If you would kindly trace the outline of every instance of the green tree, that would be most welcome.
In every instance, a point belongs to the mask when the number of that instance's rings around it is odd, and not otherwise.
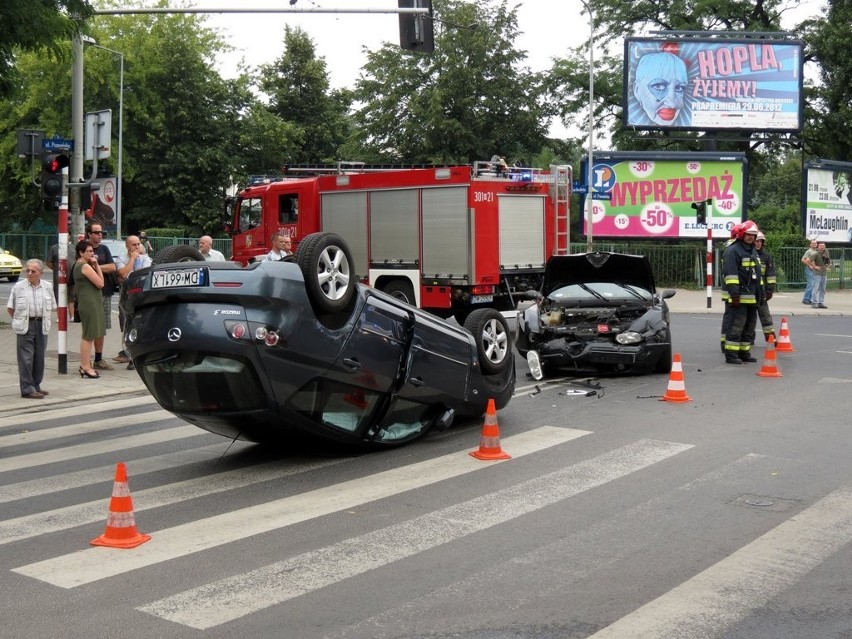
[[[269,65],[261,65],[259,89],[269,98],[269,111],[287,126],[283,131],[287,136],[276,140],[279,152],[278,166],[290,163],[321,162],[333,162],[337,157],[338,150],[347,133],[346,112],[349,106],[348,92],[330,91],[325,59],[317,58],[314,42],[302,29],[285,26],[284,35],[284,51],[281,57]]]
[[[354,115],[357,126],[347,148],[361,148],[364,156],[390,162],[413,163],[460,163],[489,158],[496,152],[527,162],[544,147],[549,111],[544,99],[543,78],[522,65],[526,53],[515,48],[514,41],[518,33],[517,8],[509,8],[507,1],[472,3],[456,0],[435,0],[435,52],[427,54],[400,50],[396,44],[387,43],[380,50],[371,52],[354,89],[354,98],[360,106]]]
[[[214,66],[214,57],[224,46],[218,35],[203,26],[202,19],[196,16],[174,14],[120,16],[99,18],[93,25],[92,34],[105,46],[125,53],[123,195],[124,227],[173,226],[186,228],[188,233],[215,232],[220,228],[223,206],[222,190],[239,170],[240,154],[232,152],[240,140],[239,122],[249,99],[244,80],[223,81]],[[117,98],[116,83],[105,84],[103,77],[117,78],[114,69],[100,73],[86,73],[86,106],[95,109],[93,98],[115,106]],[[98,52],[100,64],[114,64],[105,52]],[[95,57],[87,52],[87,60]]]
[[[21,51],[37,51],[41,49],[48,49],[53,57],[67,56],[67,51],[60,43],[68,40],[78,27],[79,21],[91,15],[92,11],[91,3],[87,0],[0,0],[0,97],[8,95],[14,83],[16,48]]]
[[[805,133],[806,149],[812,156],[845,161],[852,159],[852,71],[852,56],[841,53],[852,51],[852,0],[828,0],[827,8],[821,17],[806,21],[802,26],[806,43],[806,59],[816,63],[819,70],[819,82],[809,84],[807,91],[806,126]]]

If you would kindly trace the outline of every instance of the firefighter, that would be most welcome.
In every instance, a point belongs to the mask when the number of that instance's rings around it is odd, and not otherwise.
[[[754,245],[760,260],[762,276],[762,283],[764,291],[763,301],[757,305],[757,313],[748,332],[752,337],[751,343],[753,344],[757,317],[760,321],[765,339],[768,343],[770,335],[775,336],[772,316],[768,306],[768,301],[772,299],[777,283],[777,277],[773,257],[763,249],[765,242],[765,235],[758,231]]]
[[[727,291],[727,289],[723,289],[722,294],[722,300],[724,304],[724,309],[721,330],[721,350],[724,355],[725,352],[725,338],[728,327],[730,325],[733,309],[730,304],[730,296]],[[737,224],[732,227],[730,237],[723,246],[722,253],[722,261],[724,258],[724,253],[736,240],[743,224]],[[724,263],[720,264],[721,269]]]
[[[760,261],[754,245],[759,229],[753,221],[746,221],[737,232],[737,238],[724,252],[722,266],[725,290],[729,299],[730,317],[725,336],[725,361],[729,364],[739,364],[758,361],[750,354],[751,340],[748,327],[756,324],[757,305],[764,299]]]

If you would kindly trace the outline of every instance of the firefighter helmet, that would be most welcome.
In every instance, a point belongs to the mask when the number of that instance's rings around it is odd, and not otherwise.
[[[737,239],[742,239],[745,234],[752,234],[756,235],[759,231],[758,226],[752,220],[748,220],[741,225],[737,235]]]
[[[742,226],[741,222],[740,224],[735,224],[731,229],[730,238],[735,239],[739,237],[740,230]]]
[[[760,240],[764,241],[767,239],[766,238],[763,232],[759,231],[758,231],[757,235],[756,240]]]

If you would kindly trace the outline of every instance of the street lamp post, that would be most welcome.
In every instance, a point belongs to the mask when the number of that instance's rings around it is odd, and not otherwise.
[[[586,205],[585,210],[587,233],[587,252],[591,252],[593,248],[593,189],[592,185],[593,177],[593,150],[594,128],[594,48],[593,44],[594,38],[594,16],[591,5],[591,0],[580,0],[589,15],[590,32],[589,47],[589,107],[588,124],[589,128],[588,137],[587,182]]]
[[[122,237],[122,171],[123,165],[122,161],[123,145],[123,97],[124,75],[124,54],[120,52],[98,44],[91,38],[84,39],[90,46],[104,50],[118,56],[120,60],[119,114],[118,149],[117,168],[116,201],[116,234],[119,239]]]

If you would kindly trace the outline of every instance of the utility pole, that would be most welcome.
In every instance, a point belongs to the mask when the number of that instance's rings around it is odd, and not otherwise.
[[[72,44],[72,71],[71,104],[72,138],[74,142],[70,164],[68,212],[72,221],[72,231],[74,235],[84,232],[85,223],[80,209],[81,199],[81,190],[77,187],[83,180],[83,150],[84,127],[83,94],[84,53],[82,35],[78,30],[73,37]]]

